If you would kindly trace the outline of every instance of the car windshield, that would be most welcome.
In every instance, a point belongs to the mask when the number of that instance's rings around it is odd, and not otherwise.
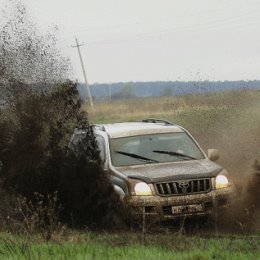
[[[197,160],[205,158],[202,152],[188,134],[184,132],[179,132],[177,133],[154,134],[135,136],[128,137],[116,138],[110,140],[110,147],[112,163],[115,166],[127,166],[151,163],[159,163],[174,162],[188,160]]]

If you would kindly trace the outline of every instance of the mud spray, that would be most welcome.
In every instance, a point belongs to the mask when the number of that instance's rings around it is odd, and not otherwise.
[[[7,99],[11,96],[18,95],[27,88],[33,89],[36,91],[47,91],[53,84],[58,82],[61,83],[71,76],[71,68],[69,60],[62,55],[57,45],[57,40],[55,36],[58,33],[56,27],[50,28],[49,30],[42,33],[40,31],[33,22],[24,5],[18,0],[9,0],[5,4],[0,12],[1,21],[0,34],[0,87],[1,99]]]
[[[257,159],[260,158],[260,140],[259,136],[260,132],[260,120],[259,116],[260,112],[260,108],[259,95],[257,99],[252,98],[243,98],[241,95],[239,109],[229,118],[229,128],[223,132],[225,142],[221,144],[223,152],[223,156],[222,163],[228,168],[234,179],[235,184],[237,188],[238,200],[235,204],[233,210],[235,214],[231,215],[237,230],[243,232],[256,231],[260,231],[260,206],[259,202],[260,192],[260,165]]]
[[[235,93],[233,98],[225,109],[225,113],[221,113],[221,117],[215,118],[211,118],[210,129],[207,133],[200,135],[198,139],[205,149],[210,148],[217,148],[220,152],[220,158],[219,163],[225,167],[231,175],[237,189],[237,201],[233,207],[228,209],[229,213],[225,222],[230,227],[232,222],[232,229],[238,232],[246,232],[260,230],[260,209],[259,205],[260,187],[260,166],[258,161],[260,158],[260,106],[260,98],[259,91],[251,91],[242,90]]]

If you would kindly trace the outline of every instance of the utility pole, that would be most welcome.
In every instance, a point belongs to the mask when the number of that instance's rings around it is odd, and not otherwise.
[[[200,74],[199,70],[197,73],[198,77],[198,89],[200,95],[201,93],[201,83],[202,79],[200,75]]]
[[[111,101],[112,96],[111,89],[111,82],[109,85],[109,100]]]
[[[75,37],[76,42],[76,46],[72,46],[73,48],[77,47],[79,56],[82,69],[85,82],[88,96],[91,108],[92,108],[93,111],[94,109],[94,107],[91,94],[90,91],[89,85],[88,83],[86,74],[83,61],[82,58],[80,48],[80,46],[84,45],[85,44],[81,44],[79,45],[77,38]]]

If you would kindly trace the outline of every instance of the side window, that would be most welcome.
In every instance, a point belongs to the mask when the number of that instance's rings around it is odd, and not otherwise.
[[[106,158],[105,147],[105,141],[103,137],[99,135],[96,135],[96,139],[99,151],[100,151],[100,157],[103,163],[104,161],[105,163]]]

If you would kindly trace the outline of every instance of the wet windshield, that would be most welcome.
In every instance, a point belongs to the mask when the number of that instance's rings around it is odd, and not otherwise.
[[[205,158],[201,151],[191,138],[184,132],[179,133],[153,134],[120,138],[110,139],[110,145],[112,164],[115,166],[126,166],[150,163],[157,163],[174,162],[188,160],[196,160]]]

